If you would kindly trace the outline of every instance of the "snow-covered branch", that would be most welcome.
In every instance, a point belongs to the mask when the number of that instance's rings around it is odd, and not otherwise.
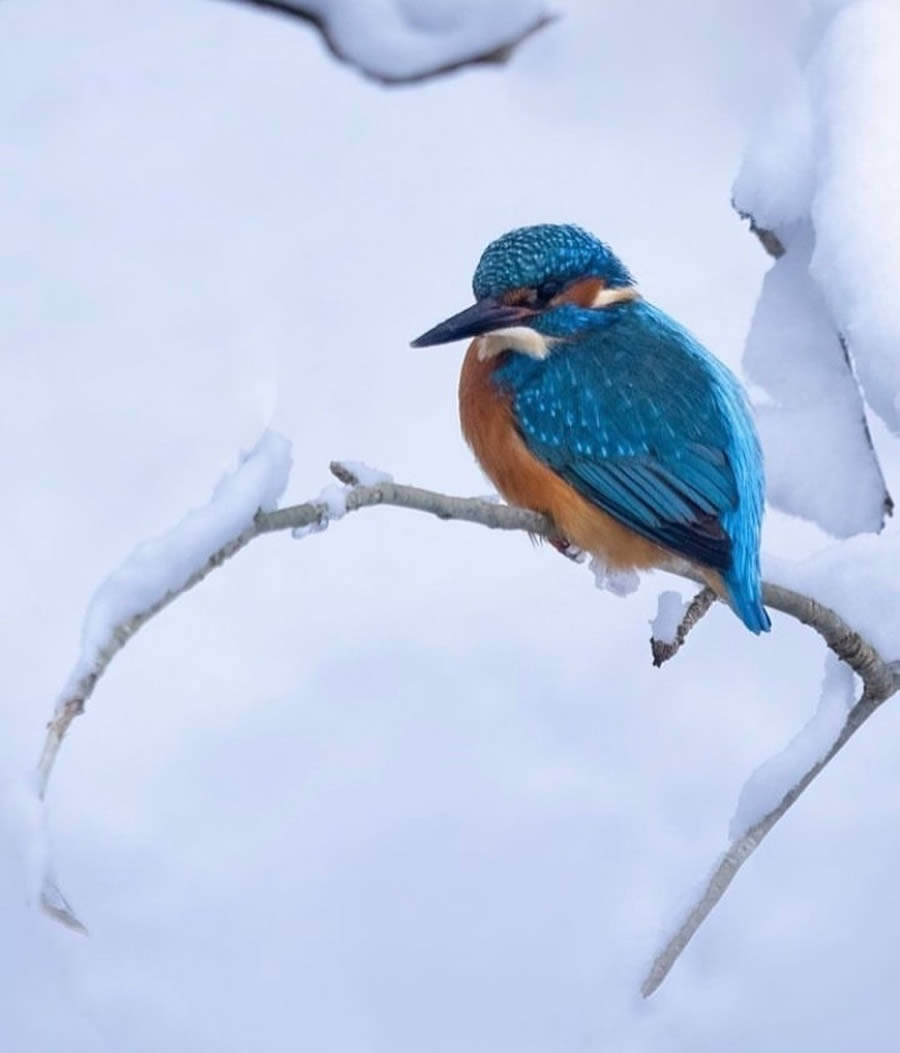
[[[786,90],[751,139],[734,186],[733,203],[774,261],[763,281],[744,353],[745,376],[755,385],[757,420],[767,457],[768,501],[783,511],[814,521],[834,537],[845,538],[864,531],[879,532],[894,509],[867,416],[876,413],[894,433],[900,426],[900,369],[896,352],[897,300],[883,289],[893,274],[900,227],[896,173],[897,123],[886,116],[882,102],[896,76],[900,9],[893,3],[815,5],[810,13],[809,44]],[[818,480],[827,472],[830,486],[822,487]],[[874,188],[861,196],[859,187]]]
[[[341,485],[330,484],[315,500],[279,509],[273,507],[286,483],[290,465],[290,446],[282,437],[267,432],[234,473],[219,483],[209,504],[191,513],[167,534],[138,548],[102,585],[89,606],[80,656],[48,726],[45,745],[38,769],[38,795],[43,798],[62,742],[74,718],[81,714],[109,663],[145,623],[259,536],[289,530],[297,537],[323,530],[347,513],[381,505],[421,512],[446,520],[455,520],[552,539],[554,525],[541,514],[479,498],[463,498],[394,482],[389,476],[350,462],[333,462],[330,469]],[[781,585],[768,583],[764,587],[765,604],[815,629],[838,659],[861,678],[864,691],[834,738],[803,768],[790,768],[793,780],[778,791],[778,803],[740,833],[721,860],[700,901],[657,958],[642,989],[646,996],[658,987],[694,933],[724,893],[739,868],[806,787],[884,700],[900,689],[900,669],[884,661],[875,646],[820,601]],[[706,589],[682,613],[679,597],[674,616],[664,618],[672,631],[653,633],[680,641],[714,601]],[[82,928],[47,870],[41,900],[45,911],[74,928]]]
[[[242,3],[308,23],[318,30],[326,47],[337,60],[352,65],[369,78],[386,85],[420,82],[476,64],[504,64],[522,43],[556,19],[541,0],[518,0],[501,4],[470,3],[458,5],[452,17],[436,14],[423,5],[419,9],[409,4],[400,5],[387,0],[368,0],[363,5],[353,0],[237,0]]]
[[[683,645],[688,634],[709,610],[716,600],[716,593],[707,586],[703,587],[688,605],[682,603],[680,593],[664,592],[659,596],[657,617],[654,619],[651,640],[651,649],[654,666],[658,667],[675,656]]]

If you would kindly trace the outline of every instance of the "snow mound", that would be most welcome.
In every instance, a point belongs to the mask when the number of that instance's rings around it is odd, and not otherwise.
[[[865,398],[893,432],[900,432],[900,299],[897,295],[896,276],[900,268],[900,124],[896,103],[900,95],[900,6],[892,2],[858,3],[839,11],[810,65],[810,96],[816,100],[817,183],[811,207],[817,240],[810,271],[822,287],[838,325],[850,344]]]
[[[900,535],[894,533],[880,537],[862,534],[827,548],[805,560],[790,561],[763,554],[764,579],[810,596],[838,613],[847,624],[871,643],[886,661],[900,660],[900,599],[897,588],[897,569],[900,564]]]
[[[338,462],[356,479],[359,485],[366,486],[377,486],[381,484],[394,482],[393,476],[389,473],[377,468],[373,467],[362,461],[348,460],[342,460]]]
[[[752,216],[757,226],[778,232],[808,213],[815,183],[813,139],[813,117],[806,83],[799,77],[787,97],[771,112],[752,138],[733,188],[734,206],[742,213]]]
[[[658,598],[656,615],[651,622],[652,634],[652,639],[665,644],[673,644],[686,607],[682,596],[678,591],[668,590],[661,593]]]
[[[753,137],[734,185],[734,205],[760,228],[774,232],[786,251],[765,282],[748,342],[746,364],[752,378],[772,395],[776,408],[759,412],[771,479],[771,500],[784,510],[813,519],[835,536],[880,529],[891,506],[865,420],[864,406],[854,387],[891,430],[900,433],[900,299],[896,296],[895,277],[900,269],[900,131],[895,101],[900,97],[900,5],[883,0],[818,6],[811,16],[810,48],[790,89]],[[815,397],[822,397],[821,412],[816,412]]]
[[[748,378],[767,392],[772,404],[756,405],[756,418],[766,454],[767,489],[770,502],[784,512],[815,521],[837,538],[880,528],[884,512],[885,484],[865,423],[863,402],[823,295],[808,271],[812,247],[812,230],[808,223],[794,235],[790,251],[777,260],[765,277],[747,339],[744,365]]]
[[[754,825],[776,808],[787,793],[814,765],[825,758],[844,726],[847,715],[855,700],[853,671],[830,652],[826,658],[824,680],[817,708],[808,722],[783,750],[763,763],[749,778],[742,789],[729,831],[732,840],[738,840]]]
[[[638,573],[632,569],[617,569],[609,567],[600,557],[591,557],[589,564],[589,568],[594,577],[595,587],[602,591],[606,591],[623,598],[637,591],[640,585],[640,579]]]

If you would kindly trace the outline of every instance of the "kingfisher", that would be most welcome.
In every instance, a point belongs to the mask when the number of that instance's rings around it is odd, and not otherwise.
[[[765,490],[762,452],[747,399],[738,379],[684,327],[641,296],[629,271],[608,245],[576,225],[543,224],[515,229],[487,245],[472,278],[475,303],[424,333],[411,346],[426,347],[473,337],[462,366],[459,385],[459,411],[463,434],[488,478],[508,503],[540,512],[552,521],[556,547],[588,551],[613,570],[691,569],[698,573],[753,633],[768,631],[771,623],[762,602],[759,549]]]

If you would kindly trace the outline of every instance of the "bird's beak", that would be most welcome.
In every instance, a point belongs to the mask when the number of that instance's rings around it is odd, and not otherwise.
[[[495,298],[485,297],[470,307],[442,322],[412,341],[411,347],[423,347],[443,344],[466,338],[478,336],[500,329],[523,324],[525,320],[537,313],[530,307],[519,305],[508,305]]]

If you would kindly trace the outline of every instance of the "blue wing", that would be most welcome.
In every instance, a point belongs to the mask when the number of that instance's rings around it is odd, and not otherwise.
[[[494,375],[510,391],[516,424],[529,450],[551,467],[581,495],[645,537],[693,561],[726,573],[732,567],[734,538],[728,528],[738,509],[739,488],[735,470],[735,427],[742,425],[742,412],[754,443],[756,438],[735,379],[684,330],[652,306],[640,302],[618,312],[612,324],[593,328],[584,336],[560,344],[541,362],[520,354],[509,355]]]

